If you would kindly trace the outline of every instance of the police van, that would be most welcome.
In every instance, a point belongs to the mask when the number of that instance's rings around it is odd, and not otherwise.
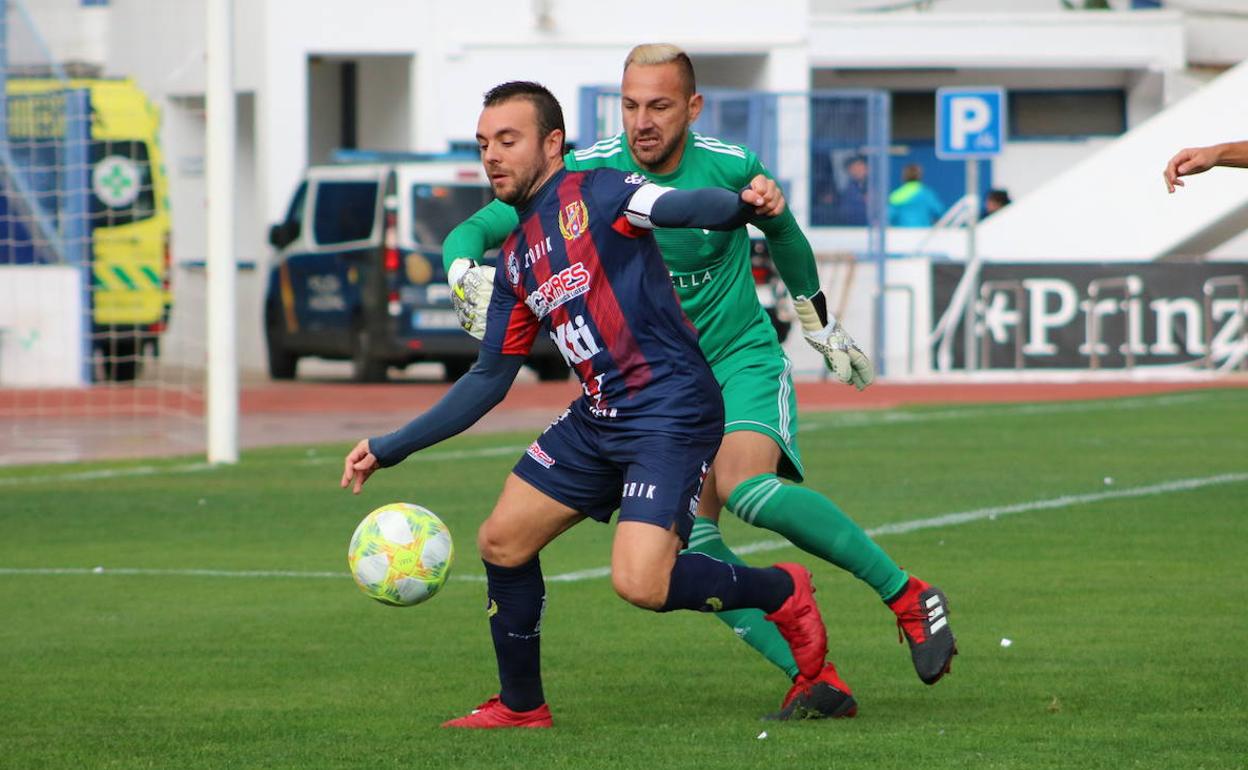
[[[449,381],[465,373],[477,356],[478,342],[458,327],[442,262],[442,241],[451,230],[494,197],[475,155],[441,156],[339,150],[331,164],[310,167],[294,193],[283,221],[270,227],[269,239],[276,252],[265,295],[264,318],[270,376],[274,379],[293,379],[300,357],[351,360],[354,380],[375,383],[386,379],[388,370],[423,361],[441,362]],[[540,336],[527,363],[542,380],[565,380],[570,369],[551,343]]]

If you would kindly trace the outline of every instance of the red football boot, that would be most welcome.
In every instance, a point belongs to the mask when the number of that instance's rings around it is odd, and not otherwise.
[[[854,717],[857,712],[857,704],[850,689],[839,676],[833,664],[829,661],[814,681],[799,676],[783,701],[781,710],[766,718],[774,720],[792,720]]]
[[[465,716],[444,722],[441,727],[480,729],[511,728],[549,728],[554,726],[548,705],[544,704],[533,710],[522,712],[513,711],[501,702],[499,696],[494,696]]]
[[[948,617],[949,612],[947,599],[942,591],[911,575],[907,584],[900,595],[887,604],[897,616],[899,637],[903,634],[908,643],[916,673],[923,682],[930,685],[936,683],[942,676],[950,671],[952,657],[957,654],[956,640],[949,626]]]
[[[813,597],[814,589],[809,571],[801,565],[792,563],[782,563],[773,565],[791,575],[794,585],[794,591],[779,609],[765,616],[767,620],[773,622],[789,644],[801,675],[810,680],[817,679],[823,667],[827,652],[826,631],[818,608]]]

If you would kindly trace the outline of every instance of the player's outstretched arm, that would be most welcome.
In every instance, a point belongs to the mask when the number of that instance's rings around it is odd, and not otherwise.
[[[518,223],[518,216],[513,208],[496,199],[453,229],[443,243],[443,262],[451,292],[453,308],[462,329],[479,340],[484,336],[486,315],[492,290],[494,268],[478,264],[485,252],[500,246]]]
[[[413,453],[449,438],[472,426],[503,399],[524,362],[525,356],[494,353],[483,349],[473,367],[428,411],[398,430],[386,435],[363,440],[346,456],[341,487],[353,486],[353,493],[358,494],[365,481],[376,470],[397,464]]]
[[[1163,176],[1168,192],[1173,193],[1177,187],[1186,186],[1180,177],[1202,173],[1216,166],[1248,168],[1248,141],[1240,141],[1209,146],[1182,149],[1171,158],[1163,172]]]
[[[479,263],[486,251],[499,247],[518,224],[518,216],[512,207],[495,199],[451,230],[445,239],[443,245],[443,265],[448,271],[454,261],[461,258]]]
[[[749,187],[737,193],[720,188],[675,189],[652,184],[644,184],[630,197],[624,209],[628,221],[635,226],[647,229],[658,227],[671,228],[696,228],[728,231],[737,229],[759,218],[754,209],[762,204],[762,198]]]
[[[755,223],[766,236],[773,261],[791,295],[807,342],[824,356],[826,365],[839,381],[854,385],[860,392],[874,381],[874,369],[868,357],[858,347],[836,318],[828,312],[826,299],[820,288],[817,268],[811,246],[790,212],[785,211],[780,217]]]

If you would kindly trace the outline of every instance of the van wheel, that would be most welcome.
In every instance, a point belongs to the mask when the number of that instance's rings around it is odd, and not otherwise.
[[[530,364],[538,376],[539,381],[548,382],[565,381],[568,377],[570,370],[566,363],[561,359],[539,359]]]
[[[268,370],[271,380],[294,380],[296,373],[299,356],[288,351],[284,345],[281,332],[272,326],[268,326],[266,333]]]
[[[125,338],[121,339],[106,340],[101,347],[104,380],[118,382],[132,382],[137,378],[139,351],[134,339]]]
[[[373,383],[386,381],[388,364],[374,357],[371,335],[365,329],[358,329],[355,334],[352,355],[352,369],[353,379],[358,382]]]

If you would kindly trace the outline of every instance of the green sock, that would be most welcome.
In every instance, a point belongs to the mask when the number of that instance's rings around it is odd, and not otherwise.
[[[740,609],[715,613],[718,618],[732,628],[738,636],[786,674],[792,680],[798,675],[798,668],[788,644],[773,623],[766,620],[762,611],[757,609]],[[746,565],[724,543],[716,523],[708,518],[699,516],[695,520],[686,551],[701,553],[721,561],[737,565]]]
[[[852,573],[868,584],[884,599],[891,598],[905,586],[908,576],[858,525],[827,498],[804,487],[783,484],[774,474],[763,474],[744,481],[733,490],[727,502],[727,508],[747,523],[780,534],[801,549]]]

